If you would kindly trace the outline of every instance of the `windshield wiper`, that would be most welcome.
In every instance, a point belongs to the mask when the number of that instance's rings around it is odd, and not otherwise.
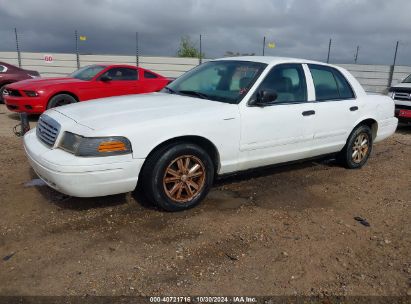
[[[169,87],[167,86],[165,86],[164,89],[166,89],[169,93],[173,94],[177,94],[177,92]]]
[[[190,95],[198,97],[204,99],[210,99],[210,96],[206,94],[200,92],[188,90],[181,90],[177,92],[185,95]]]

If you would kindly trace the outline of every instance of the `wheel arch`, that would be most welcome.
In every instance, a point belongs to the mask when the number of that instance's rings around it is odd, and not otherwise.
[[[370,127],[372,135],[372,140],[374,141],[377,135],[378,129],[378,123],[375,119],[371,118],[364,118],[358,123],[356,125],[353,129],[354,131],[358,126],[362,125],[366,125],[369,127]]]
[[[186,135],[184,136],[180,136],[172,138],[162,142],[152,149],[147,156],[142,168],[140,172],[142,172],[146,163],[147,159],[149,159],[154,153],[160,149],[164,148],[164,147],[174,143],[178,144],[179,143],[189,143],[196,144],[207,152],[211,158],[213,162],[216,174],[220,168],[220,155],[218,150],[216,146],[208,139],[204,137],[196,135]]]
[[[77,102],[79,102],[80,101],[77,95],[72,92],[68,91],[59,91],[55,93],[53,93],[51,94],[47,101],[46,107],[47,107],[52,98],[58,95],[63,94],[69,95],[73,97],[76,101]]]

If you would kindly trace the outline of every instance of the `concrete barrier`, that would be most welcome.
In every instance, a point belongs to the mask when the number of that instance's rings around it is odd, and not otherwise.
[[[65,53],[44,53],[22,52],[21,55],[22,67],[26,69],[36,70],[44,77],[55,77],[64,76],[76,70],[77,68],[77,60],[75,54]],[[374,92],[383,92],[389,85],[389,80],[391,65],[374,65],[352,64],[336,64],[347,69],[357,78],[367,91]],[[139,59],[140,66],[151,70],[167,77],[177,77],[189,70],[198,65],[199,60],[195,58],[161,57],[145,56],[140,56]],[[119,63],[135,65],[135,56],[115,55],[80,55],[80,67],[92,64],[101,63]],[[411,66],[395,66],[392,84],[398,83],[408,75],[411,74]],[[0,52],[0,61],[6,62],[14,65],[18,65],[17,52]],[[45,59],[46,54],[52,57],[52,61],[48,63]]]

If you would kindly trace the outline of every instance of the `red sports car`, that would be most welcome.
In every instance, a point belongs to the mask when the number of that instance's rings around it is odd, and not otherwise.
[[[84,67],[76,71],[67,77],[57,78],[42,78],[26,80],[7,85],[3,93],[3,97],[9,110],[17,112],[25,112],[29,114],[39,114],[50,108],[77,102],[106,97],[122,95],[154,92],[160,90],[170,82],[167,78],[148,70],[127,65],[108,65],[98,64]]]

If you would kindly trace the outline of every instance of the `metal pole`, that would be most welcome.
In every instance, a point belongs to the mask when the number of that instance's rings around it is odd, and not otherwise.
[[[199,64],[202,64],[202,36],[200,33],[199,42],[199,54],[200,52],[199,57]]]
[[[75,46],[76,56],[77,64],[77,68],[80,69],[80,59],[79,55],[78,38],[78,33],[76,29],[75,32]]]
[[[396,61],[399,44],[399,41],[397,41],[395,51],[393,65],[394,67],[396,65]]]
[[[397,55],[399,45],[399,41],[397,41],[396,44],[394,57],[393,64],[391,67],[389,77],[388,86],[390,87],[392,86],[393,76],[395,68]]]
[[[136,43],[136,66],[139,67],[139,41],[138,32],[136,32],[136,37],[135,35]]]
[[[331,46],[332,42],[332,39],[329,40],[328,52],[327,59],[327,63],[329,63],[330,55]]]
[[[266,38],[264,35],[263,40],[263,47],[262,56],[265,56],[265,50]]]
[[[17,28],[14,28],[15,35],[16,47],[17,54],[18,58],[18,64],[20,68],[22,66],[21,61],[21,55],[19,45],[18,37]]]
[[[357,63],[359,51],[359,46],[357,46],[356,53],[354,59],[355,65]]]

